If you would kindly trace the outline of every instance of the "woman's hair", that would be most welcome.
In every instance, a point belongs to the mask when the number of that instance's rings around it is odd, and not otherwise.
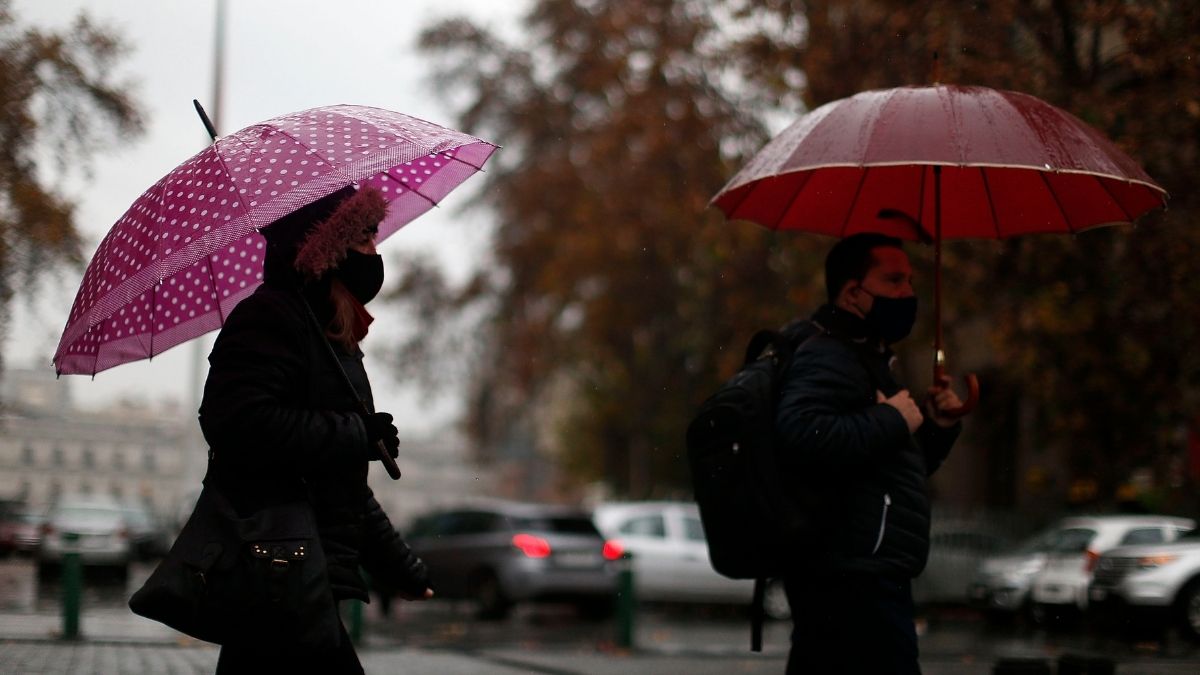
[[[355,338],[355,330],[357,314],[356,306],[357,300],[340,280],[335,276],[330,279],[330,290],[329,297],[333,312],[325,327],[325,334],[332,341],[341,345],[349,353],[354,354],[359,341]]]

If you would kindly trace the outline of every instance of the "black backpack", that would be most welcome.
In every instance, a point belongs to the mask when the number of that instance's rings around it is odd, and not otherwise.
[[[797,501],[794,489],[788,489],[779,468],[775,445],[775,408],[783,377],[795,353],[821,331],[808,322],[780,331],[762,330],[755,334],[748,345],[743,368],[703,403],[687,429],[686,446],[693,487],[707,541],[711,564],[718,573],[734,579],[755,579],[752,609],[752,651],[761,651],[764,594],[767,580],[782,577],[794,560],[795,546],[814,533],[812,512]]]

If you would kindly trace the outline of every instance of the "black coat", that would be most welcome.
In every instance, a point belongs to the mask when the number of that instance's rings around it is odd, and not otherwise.
[[[877,389],[889,397],[902,389],[889,368],[893,355],[870,336],[864,320],[827,305],[813,317],[815,335],[796,353],[784,378],[775,420],[782,465],[796,489],[818,497],[821,541],[808,543],[809,561],[835,569],[905,579],[917,576],[926,564],[929,548],[930,506],[926,478],[942,464],[959,432],[960,424],[945,430],[928,420],[912,435],[898,410],[877,402]]]
[[[369,449],[365,427],[356,410],[357,406],[328,352],[327,342],[309,317],[300,291],[293,285],[265,283],[232,310],[213,347],[199,422],[212,451],[209,476],[228,496],[239,511],[251,512],[265,502],[305,493],[314,507],[320,539],[327,557],[329,577],[334,597],[367,599],[366,586],[358,571],[360,563],[382,588],[422,594],[428,581],[425,567],[395,531],[367,484]],[[362,352],[338,354],[340,362],[370,407],[370,387],[362,362]],[[318,315],[328,311],[316,300]]]

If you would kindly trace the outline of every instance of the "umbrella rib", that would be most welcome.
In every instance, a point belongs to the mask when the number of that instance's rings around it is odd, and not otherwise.
[[[408,189],[408,191],[420,197],[428,202],[435,207],[439,206],[438,202],[425,195],[415,188],[409,185],[399,177],[394,176],[392,173],[393,168],[389,168],[385,173],[387,176],[391,177],[403,186]]]
[[[1069,232],[1073,233],[1077,232],[1063,206],[1048,179],[1045,171],[1037,171],[1037,173],[1046,187],[1052,198],[1056,206],[1063,218]]]
[[[798,199],[800,195],[806,187],[813,174],[810,172],[799,172],[799,175],[803,176],[793,193],[784,203],[785,205],[774,223],[769,225],[770,229],[776,230],[780,230],[784,219]],[[743,198],[738,202],[738,206],[745,202],[750,196],[762,183],[760,182],[755,185],[753,189],[747,190]],[[772,178],[778,179],[782,175],[777,175]],[[730,213],[735,212],[731,209]]]
[[[991,216],[994,231],[997,239],[1001,239],[1002,237],[999,224],[999,220],[995,208],[995,202],[993,198],[988,179],[987,174],[983,167],[978,167],[984,190],[987,197],[988,208]]]
[[[210,256],[206,255],[204,259],[207,272],[212,284],[214,301],[219,319],[222,326],[224,325],[225,319],[219,290],[217,286],[217,282],[213,274],[212,267],[212,261]],[[265,263],[265,252],[264,254],[264,265]]]
[[[867,175],[870,169],[869,167],[864,167],[859,180],[852,200],[841,225],[838,236],[841,237],[846,237],[846,230],[850,221],[854,206],[857,202]]]
[[[1094,178],[1105,192],[1121,210],[1128,222],[1133,223],[1134,219],[1129,212],[1117,197],[1112,192],[1101,178],[1098,176],[1093,175]]]

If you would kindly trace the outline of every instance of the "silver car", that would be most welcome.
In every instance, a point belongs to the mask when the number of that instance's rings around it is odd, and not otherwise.
[[[1134,620],[1174,620],[1185,635],[1200,642],[1200,531],[1193,531],[1170,543],[1120,547],[1101,554],[1096,564],[1092,581],[1089,587],[1089,613],[1104,618],[1118,617]]]
[[[587,512],[539,504],[499,503],[437,511],[417,518],[406,533],[407,542],[429,567],[433,589],[439,598],[477,600],[480,618],[497,619],[505,617],[516,603],[531,601],[573,602],[586,616],[602,617],[614,609],[619,551],[600,536]]]
[[[122,507],[115,501],[99,498],[71,497],[59,500],[48,510],[43,526],[41,544],[37,552],[39,567],[43,570],[59,566],[67,552],[78,552],[82,564],[92,566],[110,566],[124,573],[132,557],[133,550]]]
[[[607,503],[594,507],[594,518],[600,531],[633,556],[634,587],[638,600],[673,602],[694,602],[750,604],[753,591],[753,580],[732,580],[714,571],[708,556],[707,544],[697,505],[692,502],[649,501]],[[782,619],[790,618],[790,610],[781,580],[771,580],[768,584],[764,601],[764,609],[768,617]]]

